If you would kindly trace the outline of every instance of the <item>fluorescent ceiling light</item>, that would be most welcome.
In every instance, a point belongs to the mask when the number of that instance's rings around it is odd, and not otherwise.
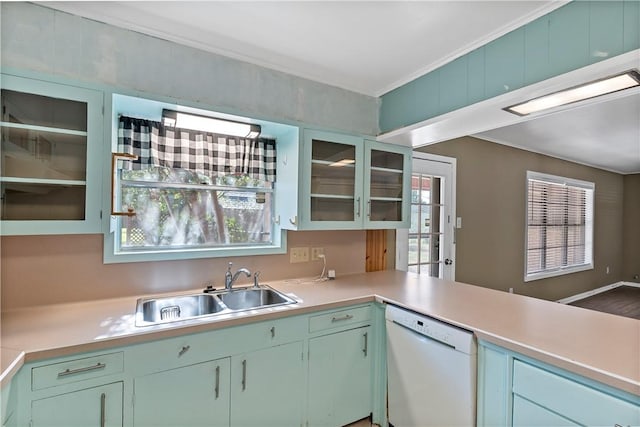
[[[252,139],[257,138],[261,131],[261,126],[254,124],[249,124],[193,114],[178,112],[170,110],[163,110],[163,125],[180,128],[197,130],[220,134],[230,135]]]
[[[622,74],[599,80],[533,99],[526,102],[505,108],[504,110],[520,116],[525,116],[537,112],[569,104],[638,86],[640,85],[640,75],[635,69]]]
[[[329,166],[334,167],[341,167],[349,165],[355,164],[355,160],[353,159],[343,159],[329,164]]]

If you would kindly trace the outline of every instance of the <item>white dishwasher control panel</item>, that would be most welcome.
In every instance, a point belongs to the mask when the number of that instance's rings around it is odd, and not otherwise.
[[[392,305],[387,305],[385,315],[387,320],[407,328],[436,341],[440,342],[466,354],[474,354],[476,350],[473,340],[473,333],[427,316],[418,314]]]

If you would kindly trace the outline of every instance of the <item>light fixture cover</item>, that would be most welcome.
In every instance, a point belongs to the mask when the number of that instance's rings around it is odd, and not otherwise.
[[[529,100],[529,101],[504,108],[505,111],[521,116],[525,116],[537,112],[585,100],[627,89],[638,86],[640,86],[640,75],[637,70],[631,70],[624,73],[591,82]]]
[[[260,125],[239,122],[193,114],[164,109],[163,112],[163,124],[174,127],[198,130],[206,132],[216,133],[254,139],[260,135],[261,129]]]

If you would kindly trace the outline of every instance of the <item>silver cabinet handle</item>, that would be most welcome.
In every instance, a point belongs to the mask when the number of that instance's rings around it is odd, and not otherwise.
[[[357,217],[360,217],[361,215],[361,206],[360,201],[361,203],[361,199],[359,196],[356,200],[357,206],[357,214],[356,212]]]
[[[90,366],[71,370],[72,369],[66,369],[66,370],[59,373],[58,374],[58,378],[62,378],[67,376],[72,375],[88,372],[96,370],[100,370],[106,368],[106,364],[100,362],[95,365]]]
[[[364,345],[363,349],[364,357],[366,358],[368,354],[368,332],[365,332],[364,335]]]
[[[100,427],[105,427],[106,423],[106,394],[102,392],[101,396],[100,407]]]
[[[368,200],[367,215],[368,218],[372,217],[371,216],[371,200]]]
[[[353,317],[353,315],[348,314],[343,316],[337,317],[332,317],[332,323],[334,322],[338,322],[352,319]]]
[[[273,339],[275,338],[275,327],[271,327],[270,330],[272,340]]]
[[[247,362],[248,361],[244,360],[242,362],[242,379],[241,383],[242,387],[242,391],[245,391],[246,387],[246,366]]]
[[[187,346],[183,346],[178,353],[178,357],[179,357],[183,356],[186,352],[190,350],[190,345],[185,345]]]
[[[298,221],[297,216],[292,217],[294,218],[289,218],[289,222],[293,225],[296,226]]]
[[[218,399],[219,395],[219,391],[220,371],[220,366],[216,366],[215,373],[215,386],[214,391],[215,395],[215,399]]]

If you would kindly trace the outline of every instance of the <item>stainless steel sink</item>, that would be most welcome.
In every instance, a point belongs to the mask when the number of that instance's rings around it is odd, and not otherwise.
[[[269,307],[277,305],[291,304],[296,302],[280,292],[268,287],[263,286],[259,288],[246,288],[229,290],[217,294],[225,305],[230,309],[235,311]]]
[[[136,326],[145,326],[192,319],[219,314],[227,314],[240,311],[278,306],[288,304],[296,304],[295,300],[265,285],[257,287],[232,289],[200,294],[140,299],[137,302],[135,321]]]
[[[215,295],[207,294],[196,294],[194,295],[188,295],[138,300],[136,314],[136,326],[143,326],[155,324],[195,318],[210,315],[224,311],[226,308]]]

